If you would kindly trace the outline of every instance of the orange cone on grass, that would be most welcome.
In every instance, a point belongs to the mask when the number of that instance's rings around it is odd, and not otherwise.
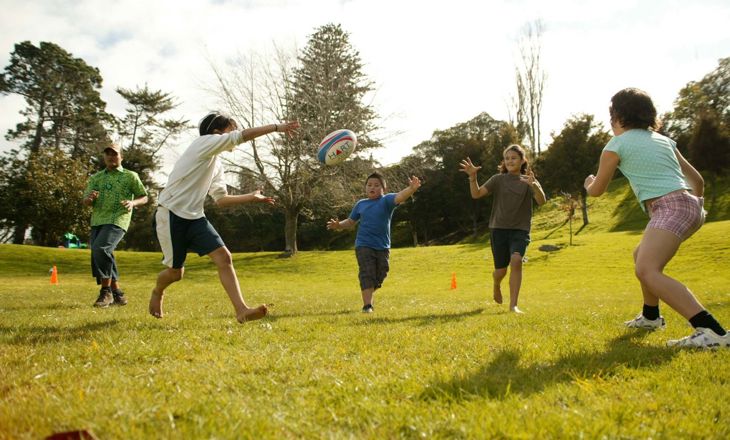
[[[53,285],[58,285],[59,283],[58,276],[57,267],[54,265],[52,269],[50,280],[50,284]]]
[[[451,286],[451,290],[455,290],[457,287],[456,276],[455,272],[452,272]]]

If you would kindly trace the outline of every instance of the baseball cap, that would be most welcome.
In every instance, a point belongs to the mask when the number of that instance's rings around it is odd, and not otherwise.
[[[121,154],[121,148],[118,144],[114,144],[114,143],[105,147],[103,151],[105,152],[110,149],[118,153],[119,154]]]

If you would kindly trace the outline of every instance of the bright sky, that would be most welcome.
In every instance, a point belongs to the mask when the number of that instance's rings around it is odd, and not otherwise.
[[[193,2],[170,0],[38,0],[32,1],[0,0],[0,68],[7,66],[15,43],[51,41],[100,70],[105,83],[101,93],[109,112],[122,116],[125,103],[113,89],[145,86],[174,94],[181,103],[175,114],[196,122],[219,102],[205,88],[213,83],[208,56],[222,63],[238,53],[270,51],[274,45],[302,49],[315,28],[328,23],[341,23],[364,62],[366,74],[378,87],[372,103],[380,116],[384,146],[373,155],[386,165],[396,162],[435,130],[448,128],[485,111],[497,119],[508,120],[508,104],[515,91],[514,71],[517,60],[517,38],[524,23],[541,18],[546,28],[543,38],[543,66],[548,76],[544,97],[543,132],[546,143],[573,113],[590,113],[606,124],[609,98],[619,89],[630,86],[642,88],[651,94],[660,112],[670,110],[679,90],[690,81],[699,80],[716,67],[719,58],[730,56],[730,3],[726,0],[638,0],[634,1],[558,0],[475,1],[323,0],[200,0]],[[23,119],[18,113],[24,101],[16,96],[0,96],[0,131],[3,135]],[[192,130],[167,152],[173,159],[195,136]],[[0,138],[0,151],[7,151],[11,146]]]

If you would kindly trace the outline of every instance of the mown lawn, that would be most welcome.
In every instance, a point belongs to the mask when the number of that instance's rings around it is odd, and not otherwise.
[[[291,259],[278,259],[274,253],[236,254],[234,260],[245,296],[251,304],[274,303],[272,315],[266,320],[239,325],[210,262],[191,255],[184,280],[168,290],[165,320],[156,320],[146,314],[148,294],[160,265],[160,254],[120,252],[118,257],[130,305],[100,310],[90,307],[98,292],[88,272],[88,252],[0,244],[0,438],[42,438],[54,432],[87,429],[106,438],[730,438],[730,350],[709,352],[669,349],[664,342],[692,331],[680,316],[663,306],[668,329],[654,333],[627,331],[621,324],[639,313],[642,299],[631,265],[631,251],[640,238],[638,231],[609,232],[585,228],[568,248],[565,228],[537,216],[545,225],[533,234],[520,304],[526,314],[517,316],[490,302],[491,257],[486,243],[393,250],[391,275],[376,296],[375,314],[361,315],[354,251],[303,252]],[[667,270],[687,284],[718,319],[730,328],[730,272],[728,268],[730,221],[711,222],[685,244]],[[597,224],[629,224],[632,214],[610,209],[597,212]],[[49,286],[48,270],[56,263],[61,285]],[[558,244],[563,249],[552,253],[537,251],[541,244]],[[458,288],[450,291],[451,274],[456,272]]]

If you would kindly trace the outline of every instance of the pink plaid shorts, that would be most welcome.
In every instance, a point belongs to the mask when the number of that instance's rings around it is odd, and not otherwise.
[[[706,212],[703,207],[704,201],[703,197],[697,197],[686,191],[676,191],[663,196],[656,199],[651,202],[648,212],[650,216],[650,220],[646,228],[652,228],[666,230],[676,234],[683,242],[693,234],[704,224]]]

